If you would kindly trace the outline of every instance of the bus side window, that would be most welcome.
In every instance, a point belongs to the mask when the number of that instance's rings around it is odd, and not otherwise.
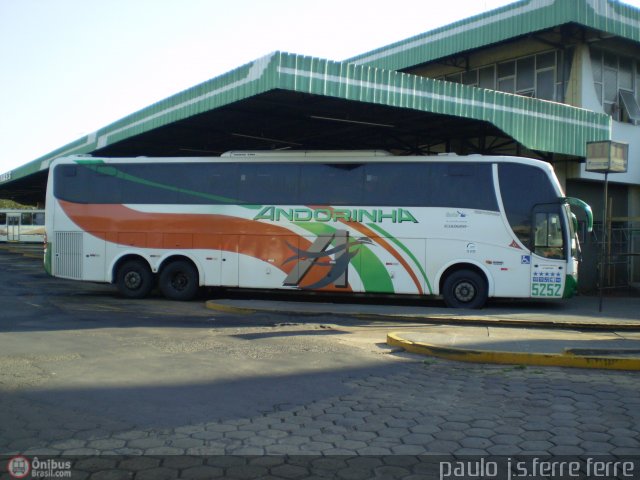
[[[299,203],[306,205],[362,205],[364,185],[364,166],[360,164],[307,164],[301,166]]]
[[[0,225],[6,225],[7,221],[7,217],[6,213],[0,213]]]
[[[34,219],[33,224],[38,226],[45,225],[45,218],[44,213],[34,213],[33,216]]]
[[[495,193],[491,165],[487,164],[455,163],[429,163],[427,167],[428,180],[425,182],[429,185],[427,205],[431,206],[451,208],[470,208],[491,211],[498,211],[498,205]]]
[[[420,163],[373,163],[365,166],[364,188],[362,202],[365,205],[398,206],[425,206],[428,188],[425,188],[426,180],[426,168]]]
[[[22,213],[21,216],[21,225],[23,225],[28,226],[33,225],[33,214],[31,213]]]
[[[248,163],[240,165],[239,180],[239,200],[244,203],[262,205],[295,204],[298,197],[299,172],[300,166],[293,164],[286,164]]]

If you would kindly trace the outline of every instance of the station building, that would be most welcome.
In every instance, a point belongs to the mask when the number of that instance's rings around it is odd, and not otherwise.
[[[596,270],[604,229],[609,233],[610,264],[606,268],[605,283],[612,288],[640,284],[640,9],[612,0],[523,0],[342,61],[314,58],[277,51],[145,108],[0,177],[0,197],[31,204],[44,203],[48,165],[56,156],[89,153],[104,156],[212,156],[231,150],[294,149],[387,150],[396,155],[432,155],[442,153],[500,155],[514,155],[541,159],[552,164],[568,195],[586,200],[593,208],[597,225],[593,235],[581,232],[585,260],[580,282],[588,289],[596,287]],[[607,140],[628,143],[628,172],[609,175],[610,223],[603,222],[603,175],[585,171],[586,143]]]

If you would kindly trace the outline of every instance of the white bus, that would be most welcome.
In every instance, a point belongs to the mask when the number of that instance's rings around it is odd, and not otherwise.
[[[45,224],[44,218],[45,214],[44,210],[0,210],[0,242],[44,242]]]
[[[586,203],[565,197],[550,164],[526,158],[473,156],[399,157],[383,152],[269,152],[228,152],[217,158],[100,158],[77,156],[56,159],[50,167],[47,190],[45,267],[52,276],[88,281],[114,283],[124,297],[143,298],[156,286],[166,298],[181,300],[194,298],[199,286],[207,286],[394,294],[441,295],[449,307],[481,308],[488,297],[557,298],[572,296],[577,286],[577,240],[569,204],[584,206],[589,224],[593,221]]]

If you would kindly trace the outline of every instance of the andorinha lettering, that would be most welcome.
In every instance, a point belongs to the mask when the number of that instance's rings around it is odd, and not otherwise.
[[[254,220],[260,220],[306,222],[314,221],[319,222],[364,222],[381,223],[387,221],[394,223],[401,223],[406,222],[419,223],[409,210],[400,208],[387,210],[381,209],[340,209],[320,208],[316,209],[304,208],[294,208],[286,209],[273,206],[265,206],[254,218]]]

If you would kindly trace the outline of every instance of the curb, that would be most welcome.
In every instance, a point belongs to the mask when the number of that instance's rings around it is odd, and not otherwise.
[[[617,330],[630,330],[635,331],[640,330],[640,322],[632,322],[623,323],[607,321],[597,322],[579,322],[571,321],[561,322],[551,321],[529,320],[494,319],[479,317],[447,317],[411,316],[399,314],[344,314],[356,318],[387,319],[391,319],[408,322],[428,324],[442,324],[463,326],[466,325],[497,326],[527,328],[551,328],[585,330],[599,330],[615,328]]]
[[[246,308],[236,307],[228,305],[219,304],[212,300],[205,301],[205,308],[212,310],[226,313],[241,314],[252,314],[258,312],[258,310]]]
[[[403,339],[396,333],[388,333],[387,338],[387,345],[399,347],[409,352],[451,360],[477,363],[510,364],[536,366],[558,366],[565,367],[620,370],[640,370],[640,358],[633,358],[590,355],[578,355],[569,351],[559,354],[508,352],[501,352],[445,347]]]
[[[615,328],[617,330],[640,330],[640,322],[627,322],[623,323],[607,321],[597,322],[581,322],[569,321],[565,322],[530,320],[494,319],[479,317],[459,317],[453,316],[435,317],[399,314],[355,313],[338,313],[343,316],[365,320],[394,320],[405,322],[427,324],[470,325],[500,326],[530,328],[554,328],[584,330],[599,330]],[[265,308],[253,308],[239,307],[219,303],[215,300],[208,300],[204,303],[206,308],[227,313],[238,314],[251,314],[260,312],[306,316],[328,315],[337,314],[329,309],[321,311],[310,312],[306,311],[284,310]]]

